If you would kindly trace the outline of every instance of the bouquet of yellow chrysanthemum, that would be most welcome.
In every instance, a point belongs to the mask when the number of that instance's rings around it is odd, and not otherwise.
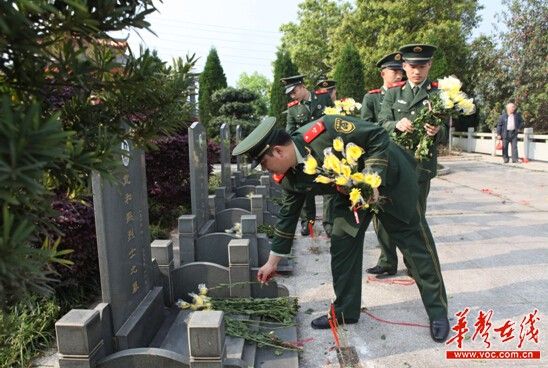
[[[414,131],[401,133],[394,131],[392,135],[393,140],[401,146],[414,152],[416,160],[422,160],[430,156],[429,151],[434,138],[426,134],[424,127],[425,124],[440,126],[448,116],[469,115],[475,113],[475,106],[472,98],[469,98],[465,93],[461,91],[462,84],[460,80],[453,76],[438,79],[438,85],[439,93],[434,93],[429,96],[429,100],[423,102],[427,107],[421,110],[413,122]]]
[[[356,212],[360,209],[365,209],[369,208],[374,195],[373,189],[378,188],[381,183],[381,177],[376,173],[358,171],[358,161],[364,152],[363,148],[351,142],[345,145],[341,137],[338,137],[333,140],[333,146],[325,149],[323,153],[324,159],[322,166],[318,168],[318,161],[309,153],[305,159],[304,173],[311,175],[316,175],[314,181],[323,184],[332,184],[345,189],[349,194],[351,204],[350,209],[354,212],[357,224],[360,222]]]
[[[343,98],[334,102],[335,106],[333,107],[326,107],[324,110],[324,114],[329,115],[353,115],[358,114],[360,110],[362,105],[354,100],[353,98]]]

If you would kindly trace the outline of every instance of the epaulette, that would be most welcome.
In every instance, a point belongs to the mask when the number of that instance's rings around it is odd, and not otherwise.
[[[401,82],[397,82],[389,84],[388,87],[389,88],[399,87],[405,85],[406,81],[399,81]]]
[[[316,95],[327,94],[329,91],[326,89],[317,89],[319,90],[315,90],[314,92]]]
[[[322,120],[318,120],[304,135],[304,140],[307,144],[311,142],[316,138],[323,132],[326,130],[325,126]]]
[[[369,94],[373,94],[380,93],[381,91],[381,89],[375,89],[368,91]]]
[[[285,176],[285,174],[272,174],[272,177],[275,182],[279,184],[280,184],[283,179]]]
[[[287,105],[288,109],[289,108],[298,104],[299,104],[299,101],[297,100],[296,100],[289,102]]]

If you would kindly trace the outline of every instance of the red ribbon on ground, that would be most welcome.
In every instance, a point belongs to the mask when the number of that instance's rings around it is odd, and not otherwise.
[[[429,328],[431,326],[416,323],[404,322],[398,322],[386,320],[378,317],[369,312],[368,312],[366,308],[361,308],[361,312],[367,315],[373,319],[380,322],[391,324],[404,326],[415,327]]]
[[[415,282],[413,279],[391,278],[379,278],[375,276],[368,276],[368,281],[378,282],[383,283],[401,285],[405,286],[409,286],[415,284]]]

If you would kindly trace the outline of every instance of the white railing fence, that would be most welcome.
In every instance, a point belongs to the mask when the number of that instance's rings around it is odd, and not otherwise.
[[[473,128],[468,128],[468,132],[455,132],[454,128],[450,128],[449,149],[459,149],[466,152],[473,152],[489,154],[493,156],[502,156],[502,150],[496,150],[496,132],[486,133],[476,133]],[[524,132],[518,135],[518,155],[521,159],[544,161],[548,161],[548,135],[533,135],[533,128],[524,128]]]

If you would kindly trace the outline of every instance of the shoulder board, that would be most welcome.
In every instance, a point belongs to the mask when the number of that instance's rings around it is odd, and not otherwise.
[[[317,90],[316,90],[313,92],[317,95],[325,94],[329,92],[327,89],[319,89]]]
[[[275,182],[279,184],[280,184],[283,179],[285,176],[285,174],[272,174],[272,177]]]
[[[380,93],[381,91],[381,89],[375,89],[368,91],[369,94],[373,94]]]
[[[298,100],[294,100],[294,101],[289,102],[287,105],[288,108],[296,105],[300,103],[299,102]]]
[[[304,135],[304,140],[306,143],[310,143],[316,138],[323,132],[326,130],[325,126],[322,120],[318,120]]]
[[[399,87],[405,85],[406,81],[399,81],[401,82],[397,82],[389,84],[388,87],[389,88]]]
[[[431,87],[434,88],[438,88],[438,82],[436,81],[432,82],[431,83]]]

